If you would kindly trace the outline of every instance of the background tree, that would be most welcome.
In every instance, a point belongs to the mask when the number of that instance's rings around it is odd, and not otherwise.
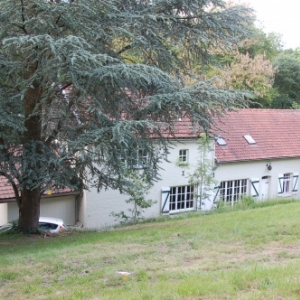
[[[253,19],[249,29],[254,34],[249,38],[241,39],[238,45],[234,48],[225,50],[221,48],[213,49],[214,59],[221,67],[211,66],[207,67],[207,77],[213,77],[218,76],[217,84],[224,87],[242,90],[247,90],[253,92],[254,98],[249,104],[250,107],[270,107],[273,98],[277,96],[277,91],[273,86],[276,69],[272,64],[272,60],[277,57],[282,50],[280,36],[274,33],[266,34],[260,29],[255,26]]]
[[[274,78],[275,70],[270,61],[265,58],[261,53],[252,58],[248,53],[243,54],[236,50],[235,52],[231,52],[231,55],[234,55],[234,60],[228,65],[223,67],[223,69],[218,71],[220,77],[216,84],[219,86],[227,87],[233,89],[248,90],[254,93],[254,97],[249,104],[250,107],[269,107],[275,93],[275,92],[272,86]]]
[[[285,49],[280,52],[278,56],[281,54],[288,56],[294,57],[295,58],[299,60],[300,62],[300,48],[295,48],[297,49]]]
[[[275,75],[274,83],[273,87],[277,90],[279,96],[273,99],[272,106],[274,108],[289,108],[298,107],[300,104],[300,60],[295,57],[291,55],[281,54],[274,60],[273,64],[277,71]]]
[[[69,0],[60,1],[28,0],[0,0],[0,149],[0,174],[5,177],[14,190],[19,209],[19,228],[23,231],[36,232],[40,208],[40,197],[45,190],[66,187],[81,189],[93,184],[99,189],[108,187],[126,192],[126,168],[132,168],[139,148],[147,151],[148,156],[143,175],[150,182],[157,177],[157,164],[160,159],[155,147],[167,148],[165,133],[172,133],[172,122],[182,115],[187,115],[195,125],[207,131],[214,115],[227,107],[242,105],[244,94],[217,88],[210,83],[198,79],[192,86],[186,86],[184,79],[189,72],[187,63],[191,55],[202,64],[208,62],[211,47],[230,47],[247,33],[246,27],[250,10],[241,6],[225,8],[223,1],[217,0],[148,1],[120,0],[101,1]],[[123,168],[125,159],[127,166]]]
[[[249,38],[244,39],[239,46],[239,52],[243,54],[248,54],[252,59],[258,55],[263,55],[265,59],[271,61],[279,55],[283,50],[281,35],[273,32],[267,34],[261,29],[257,27],[253,23],[252,29],[253,35]]]

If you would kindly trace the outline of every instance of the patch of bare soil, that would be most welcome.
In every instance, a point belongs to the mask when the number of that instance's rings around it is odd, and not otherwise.
[[[228,255],[229,259],[242,263],[246,261],[251,260],[259,262],[264,261],[268,261],[279,262],[284,263],[285,261],[289,261],[294,258],[300,258],[300,246],[294,245],[293,246],[289,245],[282,245],[276,242],[272,242],[264,247],[257,248],[252,250],[253,251],[246,250],[241,247],[238,251],[233,254],[235,255]]]
[[[267,264],[273,263],[275,265],[283,265],[289,263],[293,259],[300,259],[300,246],[283,245],[273,242],[263,247],[249,249],[239,245],[227,245],[223,247],[221,246],[217,249],[205,253],[195,250],[186,252],[187,255],[182,257],[182,263],[189,269],[208,270],[206,271],[221,269],[232,269],[239,268],[243,264],[256,264],[254,263],[262,264],[266,263]],[[174,266],[176,270],[178,268]]]

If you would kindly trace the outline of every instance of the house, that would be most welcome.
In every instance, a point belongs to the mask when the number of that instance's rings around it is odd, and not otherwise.
[[[168,162],[162,162],[161,180],[154,184],[147,196],[157,202],[150,208],[145,211],[144,217],[155,217],[161,214],[173,214],[198,209],[204,210],[211,209],[217,201],[223,201],[229,205],[233,205],[241,196],[249,195],[258,201],[263,201],[267,199],[280,197],[287,198],[300,198],[298,177],[300,169],[300,110],[243,109],[237,111],[229,111],[226,115],[215,117],[215,125],[212,132],[211,150],[207,153],[205,158],[212,161],[212,173],[215,180],[215,186],[208,187],[210,197],[200,201],[196,197],[201,193],[198,188],[189,184],[189,177],[199,160],[198,140],[199,134],[194,132],[188,122],[180,121],[176,124],[175,139],[170,150]],[[125,202],[128,196],[119,194],[117,191],[107,190],[98,194],[94,188],[86,193],[86,199],[84,203],[85,211],[85,218],[83,222],[86,227],[101,227],[116,224],[110,213],[129,209]],[[189,170],[175,163],[183,154],[190,166]]]
[[[287,197],[300,198],[298,177],[300,168],[300,110],[242,109],[238,111],[231,111],[223,116],[216,117],[208,149],[205,153],[199,149],[199,132],[195,131],[188,120],[179,120],[175,126],[175,136],[170,139],[170,146],[166,161],[161,162],[160,180],[154,183],[146,197],[155,202],[152,206],[144,211],[143,216],[147,218],[156,217],[162,214],[174,214],[196,210],[207,210],[213,208],[216,201],[223,201],[229,205],[233,204],[244,195],[251,195],[258,201],[263,201],[268,198]],[[87,228],[101,228],[117,224],[120,220],[112,215],[123,211],[128,215],[132,204],[125,203],[129,196],[110,189],[98,192],[94,187],[79,194],[68,191],[61,191],[43,196],[41,206],[41,215],[62,217],[67,224],[73,224],[79,221]],[[0,179],[0,225],[2,220],[10,220],[17,217],[18,210],[11,190]],[[199,162],[205,160],[211,163],[211,172],[215,181],[213,185],[200,188],[191,184],[189,179]],[[199,200],[199,195],[206,191],[209,197]]]
[[[299,182],[298,180],[300,168],[300,110],[243,109],[236,112],[228,112],[224,117],[216,119],[216,127],[215,131],[216,135],[215,152],[216,162],[214,174],[218,182],[215,193],[215,199],[223,200],[228,203],[232,204],[243,195],[250,195],[259,201],[271,198],[284,197],[290,197],[299,198]]]

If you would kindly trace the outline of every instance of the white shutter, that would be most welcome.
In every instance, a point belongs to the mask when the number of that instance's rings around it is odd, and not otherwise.
[[[250,179],[251,187],[251,196],[254,197],[258,197],[259,195],[259,184],[260,182],[258,178],[252,178]]]
[[[299,176],[298,172],[295,172],[293,175],[293,192],[296,193],[297,193],[298,189],[298,180]]]
[[[170,194],[170,187],[162,187],[161,194],[161,213],[169,213],[169,202],[170,196],[169,198]]]
[[[283,192],[283,182],[284,176],[283,174],[279,174],[278,177],[278,194],[282,194]]]

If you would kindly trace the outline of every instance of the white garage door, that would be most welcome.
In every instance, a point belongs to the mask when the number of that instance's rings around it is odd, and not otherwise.
[[[75,195],[69,195],[65,196],[48,198],[43,198],[41,201],[41,209],[40,216],[47,217],[55,217],[60,218],[64,220],[65,224],[70,225],[74,225],[76,222],[76,204]],[[8,203],[8,220],[13,220],[18,219],[18,208],[16,202],[12,203]]]

